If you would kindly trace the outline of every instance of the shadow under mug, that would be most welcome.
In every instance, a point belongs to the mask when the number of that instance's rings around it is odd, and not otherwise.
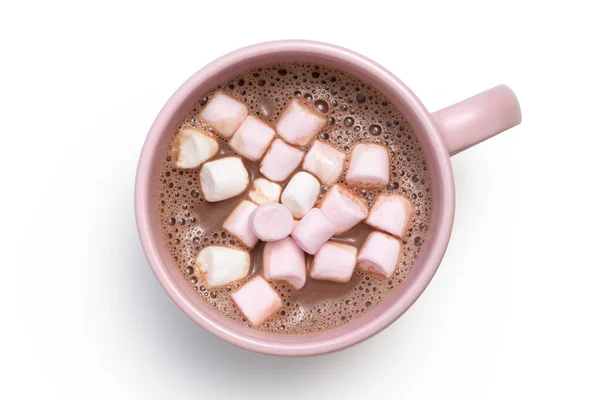
[[[454,214],[454,186],[450,156],[520,123],[521,115],[519,104],[513,92],[506,85],[497,86],[454,105],[430,114],[416,96],[392,73],[364,56],[334,45],[313,41],[291,40],[261,43],[234,51],[212,62],[189,78],[166,103],[155,120],[146,139],[138,165],[135,188],[135,214],[142,245],[153,272],[166,292],[182,311],[207,331],[228,342],[246,349],[266,354],[289,356],[301,356],[321,354],[342,349],[373,336],[401,316],[423,292],[435,273],[445,252],[450,237]],[[247,70],[272,63],[289,61],[310,62],[345,71],[377,89],[393,103],[407,119],[414,131],[425,154],[432,181],[433,207],[428,236],[415,263],[404,282],[386,299],[364,316],[339,327],[318,333],[289,335],[259,331],[238,324],[223,315],[197,294],[180,273],[171,256],[162,237],[157,204],[160,165],[175,128],[194,103],[214,87]]]

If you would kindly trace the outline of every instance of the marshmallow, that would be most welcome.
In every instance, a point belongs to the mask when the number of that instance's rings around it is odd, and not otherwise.
[[[327,241],[317,252],[314,257],[310,274],[311,278],[319,280],[324,280],[336,282],[348,282],[351,278],[355,268],[357,260],[357,249],[353,246],[331,241]]]
[[[300,100],[294,98],[283,112],[280,117],[276,126],[277,133],[290,144],[304,146],[309,143],[312,138],[325,126],[326,122],[325,116],[321,115],[302,104]]]
[[[331,185],[337,181],[341,174],[344,166],[344,161],[345,157],[344,153],[327,144],[317,140],[313,144],[306,156],[303,163],[303,169],[312,173],[322,182],[327,185]]]
[[[390,161],[388,152],[386,148],[380,145],[368,143],[364,143],[355,145],[352,152],[350,163],[346,178],[348,185],[356,187],[373,188],[381,188],[388,184],[389,178]]]
[[[248,248],[252,248],[257,242],[258,238],[250,228],[249,223],[251,214],[259,207],[254,203],[245,199],[235,208],[223,223],[223,229],[240,239]]]
[[[249,196],[251,200],[258,204],[261,204],[269,202],[279,202],[280,196],[282,189],[280,185],[263,178],[258,178],[253,181],[252,188],[249,193]]]
[[[278,203],[266,203],[257,207],[250,216],[249,222],[249,226],[255,236],[264,241],[268,242],[281,240],[290,234],[294,225],[294,220],[292,215],[288,208]]]
[[[245,104],[229,96],[219,92],[215,94],[201,112],[200,117],[210,124],[213,128],[223,136],[229,138],[237,129],[249,113]]]
[[[391,277],[398,263],[402,247],[398,239],[392,236],[379,232],[375,231],[369,234],[358,255],[358,265],[362,270],[383,275],[388,278]]]
[[[200,188],[205,200],[209,202],[217,202],[237,196],[245,190],[249,182],[249,176],[245,167],[240,158],[236,157],[226,157],[217,160],[208,162],[203,165],[200,174]]]
[[[196,264],[203,275],[205,287],[212,288],[227,285],[235,281],[242,279],[248,275],[250,267],[250,256],[247,251],[223,246],[208,246],[201,250],[196,259]]]
[[[371,209],[366,222],[373,227],[391,234],[395,236],[400,237],[404,235],[412,216],[414,208],[410,200],[402,196],[393,194],[380,194],[377,198]]]
[[[203,131],[193,128],[183,128],[177,135],[173,146],[171,152],[176,167],[184,169],[196,168],[206,161],[214,156],[218,152],[219,148],[217,140],[207,131]]]
[[[287,237],[281,240],[265,244],[263,252],[263,273],[266,279],[284,281],[288,283],[296,289],[301,289],[304,285],[306,281],[306,264],[305,253],[297,245],[293,238]]]
[[[312,208],[294,227],[291,236],[294,238],[299,247],[309,254],[315,254],[323,244],[327,242],[332,237],[335,232],[335,227],[333,224],[319,208]]]
[[[261,162],[260,171],[266,177],[274,181],[284,181],[299,165],[304,155],[304,152],[289,145],[280,139],[276,139],[272,144],[267,153]]]
[[[281,203],[290,209],[294,218],[302,218],[313,206],[317,198],[320,189],[320,185],[318,180],[310,174],[305,172],[297,172],[291,179],[287,185],[281,196]]]
[[[252,161],[256,161],[261,158],[275,136],[275,132],[270,126],[254,116],[248,116],[238,128],[229,142],[230,147],[236,152]]]
[[[283,306],[282,300],[274,289],[262,277],[257,276],[245,284],[231,295],[233,300],[244,316],[250,321],[253,326],[257,326],[261,324],[270,317]]]
[[[368,213],[368,208],[364,201],[354,194],[348,189],[342,185],[336,184],[329,190],[321,204],[320,207],[324,214],[332,221],[336,228],[336,235],[340,234],[350,229],[367,217]]]

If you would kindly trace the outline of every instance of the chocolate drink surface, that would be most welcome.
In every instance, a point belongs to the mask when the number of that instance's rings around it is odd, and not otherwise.
[[[403,115],[378,91],[349,74],[312,63],[281,63],[250,70],[216,87],[199,99],[172,134],[174,138],[181,127],[209,127],[199,116],[203,108],[218,90],[246,104],[250,114],[274,127],[280,114],[293,99],[297,99],[328,118],[328,123],[313,140],[320,140],[347,154],[343,172],[338,182],[344,183],[352,147],[359,143],[376,143],[386,147],[390,155],[390,183],[383,189],[351,189],[371,207],[379,193],[397,193],[411,200],[415,213],[402,240],[403,248],[399,263],[391,278],[364,272],[356,268],[350,282],[342,283],[314,280],[307,276],[306,285],[298,291],[286,283],[273,281],[272,285],[283,299],[284,308],[255,329],[287,334],[312,333],[336,327],[361,317],[396,290],[402,290],[402,282],[418,256],[420,248],[426,240],[432,205],[430,180],[424,155],[414,134]],[[195,263],[196,256],[205,246],[222,245],[246,249],[238,239],[222,229],[223,221],[241,201],[248,198],[249,188],[238,196],[221,202],[209,203],[203,199],[198,184],[199,168],[186,170],[176,168],[168,148],[161,166],[158,202],[164,239],[180,272],[202,299],[236,322],[251,326],[231,299],[231,292],[261,273],[263,242],[259,242],[251,251],[251,273],[241,281],[225,287],[211,290],[205,287]],[[349,231],[331,239],[360,248],[372,228],[362,222]],[[243,162],[250,175],[250,181],[261,176],[259,171],[260,161],[252,162],[244,157]],[[228,145],[228,139],[215,135],[219,140],[220,149],[217,158],[235,154]],[[315,207],[319,204],[331,186],[323,185]],[[308,152],[310,143],[300,149]],[[284,189],[289,178],[281,184]]]

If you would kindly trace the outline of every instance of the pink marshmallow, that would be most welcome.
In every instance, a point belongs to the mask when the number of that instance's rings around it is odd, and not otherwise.
[[[358,265],[362,270],[379,274],[384,276],[390,278],[394,272],[399,260],[402,247],[398,239],[392,236],[379,232],[375,231],[369,234],[358,255]]]
[[[342,185],[336,184],[329,190],[321,204],[320,208],[323,212],[334,224],[336,228],[336,235],[340,234],[350,229],[367,217],[368,213],[368,208],[364,201],[354,194],[348,189]]]
[[[310,254],[315,254],[323,244],[332,237],[335,232],[335,227],[333,224],[319,208],[313,208],[307,212],[301,220],[294,227],[291,235],[299,246],[306,252]]]
[[[348,185],[356,187],[373,188],[380,188],[386,186],[389,181],[389,175],[390,163],[389,154],[386,148],[380,145],[369,143],[357,144],[353,149],[351,156],[350,163],[346,178]]]
[[[287,282],[296,289],[301,289],[304,285],[306,281],[306,261],[304,252],[290,236],[278,241],[265,243],[263,253],[263,273],[266,279],[283,281]]]
[[[238,128],[229,142],[230,147],[236,152],[250,160],[255,161],[262,157],[275,135],[275,131],[270,126],[254,116],[248,116]]]
[[[250,228],[255,235],[260,239],[268,242],[281,240],[290,234],[294,225],[294,220],[292,215],[288,208],[279,203],[265,203],[260,205],[254,210],[250,216],[249,222]]]
[[[273,181],[280,182],[288,178],[291,173],[297,169],[304,156],[304,152],[294,147],[287,144],[280,139],[276,139],[272,144],[267,153],[261,162],[260,171],[264,176]]]
[[[342,173],[344,165],[345,154],[331,146],[321,141],[316,140],[307,154],[303,163],[303,169],[310,172],[318,178],[323,184],[330,185],[337,181]]]
[[[371,209],[366,222],[374,228],[387,232],[395,236],[400,237],[404,235],[407,229],[413,213],[414,208],[410,200],[400,195],[390,194],[380,194],[377,198]]]
[[[259,207],[254,203],[245,199],[232,211],[223,224],[223,229],[240,239],[248,248],[252,248],[257,243],[258,238],[250,228],[249,223],[251,214]]]
[[[357,260],[357,249],[353,246],[331,241],[327,241],[317,252],[314,257],[310,274],[311,278],[319,280],[324,280],[336,282],[348,282],[351,278],[355,268]]]
[[[245,284],[231,295],[233,300],[236,305],[253,326],[257,326],[261,324],[269,318],[283,306],[282,300],[275,290],[270,286],[268,282],[261,277],[257,276]]]
[[[200,113],[200,117],[210,124],[213,128],[223,136],[229,138],[241,124],[248,114],[247,108],[245,104],[229,96],[220,92],[215,94],[212,98]]]
[[[326,124],[326,117],[320,114],[306,106],[299,99],[293,99],[285,109],[281,115],[276,126],[277,133],[286,141],[291,144],[303,146],[307,145],[310,141]]]

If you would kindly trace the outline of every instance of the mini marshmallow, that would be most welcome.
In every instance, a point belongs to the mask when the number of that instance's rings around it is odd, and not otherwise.
[[[219,92],[215,94],[201,112],[200,117],[210,124],[213,128],[223,136],[229,138],[237,129],[249,113],[245,104],[229,96]]]
[[[386,186],[389,181],[389,174],[390,164],[389,155],[387,149],[380,145],[369,143],[357,144],[352,151],[349,168],[346,177],[347,184],[354,187],[375,188],[380,188]]]
[[[248,248],[252,248],[257,242],[258,238],[250,228],[249,223],[251,214],[259,207],[254,203],[244,199],[231,213],[223,223],[223,229],[240,239]]]
[[[333,222],[336,227],[336,235],[340,234],[350,229],[367,217],[368,213],[368,208],[364,201],[357,196],[348,189],[342,185],[336,184],[327,193],[320,207],[324,214]]]
[[[236,157],[226,157],[217,160],[208,162],[203,165],[200,174],[200,188],[205,200],[209,202],[217,202],[237,196],[245,190],[249,182],[249,176],[247,171],[240,158]]]
[[[257,326],[261,324],[269,318],[283,306],[282,300],[274,289],[261,276],[257,276],[245,284],[231,295],[233,300],[244,316],[250,321],[253,326]]]
[[[277,133],[290,144],[304,146],[309,143],[312,138],[326,125],[326,117],[312,110],[306,106],[298,99],[293,99],[282,113],[276,126]]]
[[[294,220],[292,215],[288,208],[278,203],[266,203],[257,207],[250,216],[249,221],[249,226],[255,236],[264,241],[268,242],[281,240],[290,234],[294,226]]]
[[[296,224],[292,231],[291,235],[295,240],[299,247],[309,254],[315,254],[321,247],[325,243],[332,237],[335,232],[335,226],[325,215],[319,208],[313,208]]]
[[[362,270],[379,274],[389,278],[391,277],[398,263],[402,247],[398,239],[385,233],[375,231],[369,234],[358,255],[358,265]]]
[[[260,171],[266,177],[274,181],[280,182],[285,180],[299,165],[304,155],[304,152],[294,147],[287,144],[280,139],[276,139],[272,144],[267,153],[261,162]]]
[[[201,250],[196,259],[196,264],[200,271],[204,277],[204,283],[206,287],[213,288],[227,285],[235,281],[242,279],[248,275],[250,266],[250,256],[247,251],[223,246],[208,246]]]
[[[249,193],[249,196],[251,200],[260,205],[261,204],[269,202],[279,202],[280,197],[282,189],[280,185],[263,178],[258,178],[253,181],[252,188]]]
[[[324,280],[336,282],[348,282],[351,278],[355,268],[357,260],[357,249],[353,246],[331,241],[327,241],[317,252],[314,257],[310,274],[311,278],[319,280]]]
[[[238,128],[229,142],[230,147],[236,152],[252,161],[256,161],[262,157],[275,135],[275,131],[270,126],[254,116],[248,116]]]
[[[377,198],[372,207],[366,222],[373,227],[391,234],[395,236],[400,237],[404,235],[412,216],[414,208],[410,200],[400,195],[390,194],[380,194]]]
[[[306,156],[303,163],[303,169],[312,173],[322,182],[327,185],[331,185],[337,181],[341,174],[344,166],[344,161],[345,157],[344,153],[327,144],[317,140],[313,144]]]
[[[287,185],[281,196],[281,203],[290,209],[294,218],[302,218],[313,206],[318,196],[320,188],[319,182],[315,177],[308,173],[302,171],[295,174],[291,179]]]
[[[201,131],[195,128],[183,128],[177,135],[173,146],[171,150],[172,157],[177,168],[187,169],[196,168],[206,161],[214,156],[218,152],[219,148],[217,140],[207,131]]]
[[[283,281],[287,282],[296,289],[301,289],[304,285],[306,281],[306,263],[305,254],[302,250],[291,237],[287,237],[281,240],[265,244],[263,252],[263,272],[266,279],[273,280]]]

